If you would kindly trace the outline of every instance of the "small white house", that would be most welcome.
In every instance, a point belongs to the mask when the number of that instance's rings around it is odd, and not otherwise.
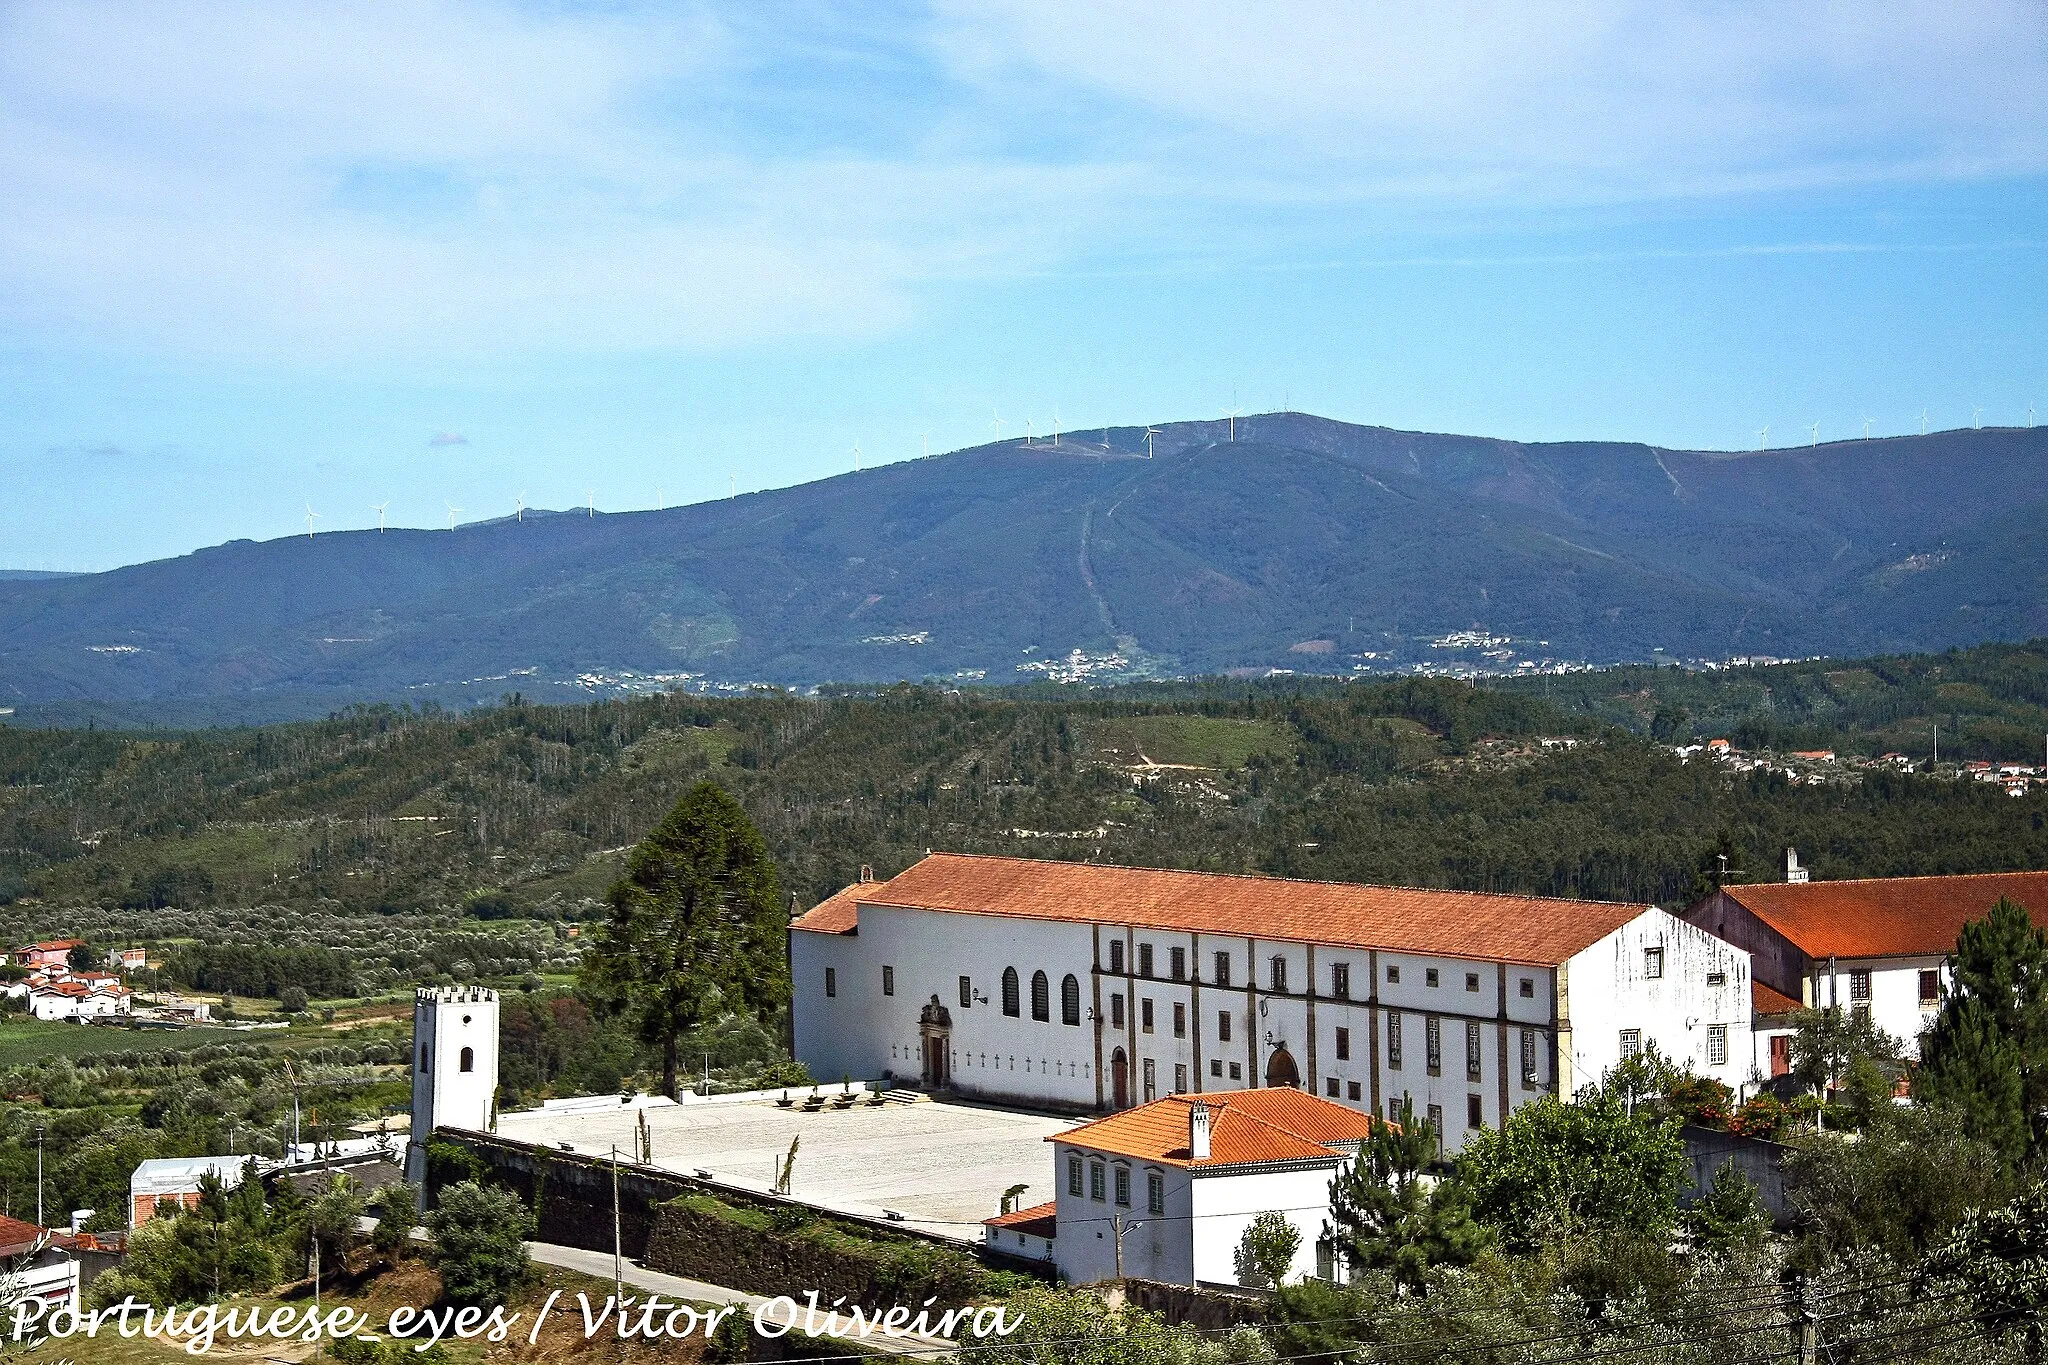
[[[1262,1213],[1279,1210],[1302,1236],[1289,1279],[1311,1276],[1329,1259],[1324,1241],[1331,1182],[1356,1157],[1377,1120],[1348,1106],[1283,1087],[1168,1097],[1053,1135],[1055,1201],[986,1221],[985,1244],[1006,1254],[1052,1260],[1068,1282],[1088,1283],[1125,1277],[1188,1285],[1237,1286],[1235,1254],[1247,1226]]]
[[[1949,978],[1947,960],[1965,923],[1984,917],[2001,896],[2027,908],[2036,925],[2048,922],[2048,871],[1972,875],[1830,881],[1805,880],[1725,886],[1685,911],[1685,920],[1748,951],[1758,987],[1754,1025],[1758,1050],[1753,1063],[1762,1077],[1782,1076],[1788,1068],[1791,1010],[1837,1006],[1865,1014],[1911,1050],[1932,1021]]]

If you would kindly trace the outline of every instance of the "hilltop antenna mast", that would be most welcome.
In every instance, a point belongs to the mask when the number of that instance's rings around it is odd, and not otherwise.
[[[378,530],[381,535],[385,529],[385,512],[389,505],[388,500],[386,503],[375,505],[374,509],[379,513],[379,523]]]
[[[309,540],[314,538],[314,522],[318,519],[320,514],[315,513],[308,503],[305,513]]]

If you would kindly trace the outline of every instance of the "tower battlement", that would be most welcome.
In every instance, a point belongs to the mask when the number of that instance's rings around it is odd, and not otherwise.
[[[416,987],[415,996],[416,1004],[427,1003],[495,1003],[499,998],[493,989],[477,986],[430,986]]]

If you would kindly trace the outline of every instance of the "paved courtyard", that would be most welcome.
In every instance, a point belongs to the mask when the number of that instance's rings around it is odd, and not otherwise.
[[[654,1165],[683,1172],[708,1171],[717,1180],[749,1188],[767,1190],[793,1138],[801,1138],[791,1193],[807,1202],[872,1216],[893,1209],[926,1231],[979,1242],[981,1220],[998,1212],[1003,1191],[1024,1183],[1026,1205],[1053,1198],[1052,1148],[1043,1138],[1074,1126],[1077,1120],[944,1101],[804,1113],[766,1101],[651,1107],[645,1110],[652,1137]],[[637,1110],[623,1107],[572,1113],[523,1112],[500,1115],[499,1136],[551,1146],[567,1143],[581,1154],[633,1151]]]

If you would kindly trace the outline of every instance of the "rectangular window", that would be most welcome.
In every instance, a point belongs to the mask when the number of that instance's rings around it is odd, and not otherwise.
[[[1855,970],[1850,973],[1850,998],[1852,1002],[1868,1002],[1871,998],[1871,973],[1867,970]]]
[[[1145,1102],[1149,1103],[1157,1099],[1156,1062],[1151,1057],[1143,1060],[1143,1093]]]
[[[827,966],[824,971],[824,984],[825,994],[828,998],[836,996],[836,969]]]
[[[1125,1027],[1125,996],[1120,992],[1111,994],[1111,1020],[1113,1028],[1121,1030]]]
[[[1435,1016],[1428,1016],[1425,1021],[1426,1039],[1426,1065],[1430,1075],[1441,1075],[1442,1055],[1441,1030],[1441,1020]]]
[[[1212,1059],[1210,1063],[1210,1075],[1216,1078],[1220,1078],[1223,1073],[1223,1063],[1221,1059]]]
[[[1154,1017],[1153,1000],[1149,998],[1142,998],[1140,1002],[1140,1023],[1142,1032],[1149,1033],[1154,1032]]]
[[[1468,1098],[1467,1113],[1467,1127],[1473,1129],[1481,1128],[1484,1124],[1483,1098],[1477,1094],[1469,1094]]]
[[[1233,1016],[1230,1010],[1218,1011],[1217,1022],[1217,1033],[1219,1041],[1228,1042],[1232,1040],[1232,1022]]]
[[[1336,1055],[1339,1060],[1350,1060],[1350,1030],[1344,1027],[1340,1027],[1335,1030],[1335,1041]]]
[[[1147,1174],[1147,1205],[1148,1213],[1162,1216],[1165,1212],[1165,1192],[1163,1174],[1152,1172]]]
[[[1271,990],[1276,993],[1285,993],[1287,989],[1287,960],[1282,956],[1276,956],[1271,959],[1270,970]]]
[[[1481,1027],[1479,1023],[1468,1021],[1466,1025],[1466,1068],[1468,1080],[1476,1081],[1482,1078],[1482,1054]]]
[[[1386,979],[1389,983],[1398,984],[1401,979],[1399,965],[1389,965],[1386,969]]]
[[[1398,1013],[1391,1013],[1388,1017],[1388,1066],[1396,1071],[1402,1067],[1403,1054],[1402,1039],[1402,1016]]]
[[[1519,994],[1522,999],[1533,999],[1535,995],[1535,984],[1532,978],[1522,977],[1519,982]]]
[[[1467,972],[1465,979],[1465,988],[1468,993],[1477,993],[1480,988],[1480,978],[1478,973]]]
[[[1349,962],[1336,962],[1331,966],[1331,993],[1334,998],[1347,1000],[1350,996],[1350,977]]]
[[[1224,951],[1217,951],[1214,955],[1214,979],[1216,985],[1226,987],[1231,984],[1231,958],[1229,953]]]
[[[1335,1099],[1340,1096],[1340,1079],[1335,1076],[1328,1076],[1326,1080],[1326,1094],[1328,1098]]]
[[[1523,1028],[1520,1032],[1520,1055],[1522,1084],[1525,1089],[1534,1087],[1537,1079],[1536,1050],[1536,1035],[1534,1030]]]
[[[972,999],[972,986],[970,977],[963,975],[958,978],[959,1007],[964,1010],[971,1007]]]
[[[1186,1034],[1186,1007],[1184,1003],[1176,1002],[1173,1005],[1173,1036],[1177,1038],[1184,1038]]]
[[[1146,942],[1138,945],[1138,974],[1143,977],[1149,978],[1153,975],[1154,959],[1153,944]]]
[[[1715,971],[1707,974],[1706,981],[1707,987],[1725,987],[1727,980],[1727,974],[1723,971]]]
[[[1229,1079],[1237,1081],[1242,1079],[1242,1068],[1241,1063],[1233,1061],[1228,1064]]]
[[[1918,1001],[1923,1007],[1939,1003],[1940,992],[1938,971],[1933,969],[1923,969],[1918,972]]]
[[[1114,1182],[1115,1204],[1120,1207],[1130,1207],[1130,1170],[1126,1167],[1120,1165],[1114,1168]]]
[[[1445,1143],[1442,1106],[1436,1104],[1427,1105],[1426,1115],[1428,1122],[1436,1134],[1437,1154],[1440,1159],[1443,1155]]]
[[[1095,1202],[1105,1202],[1107,1195],[1106,1183],[1107,1179],[1107,1165],[1099,1160],[1090,1163],[1090,1198]]]
[[[1171,979],[1175,981],[1183,981],[1186,976],[1186,949],[1177,945],[1169,949],[1169,971]]]
[[[1724,1024],[1708,1025],[1707,1034],[1709,1066],[1719,1066],[1726,1065],[1728,1058],[1728,1026]]]
[[[1640,1055],[1642,1048],[1641,1030],[1637,1029],[1625,1029],[1620,1031],[1620,1050],[1622,1058],[1627,1059]]]
[[[1083,1193],[1083,1161],[1078,1155],[1070,1155],[1068,1159],[1068,1194],[1079,1198]]]
[[[1174,1093],[1178,1094],[1188,1092],[1188,1069],[1186,1065],[1177,1063],[1175,1066]]]
[[[894,996],[894,977],[893,966],[885,965],[882,968],[882,987],[884,996]]]
[[[1662,946],[1644,949],[1644,976],[1648,979],[1659,979],[1663,976],[1664,952]]]
[[[1362,1094],[1362,1087],[1360,1081],[1348,1081],[1347,1092],[1348,1099],[1353,1102],[1361,1101]]]
[[[1428,988],[1437,988],[1440,983],[1440,976],[1439,969],[1433,968],[1427,968],[1425,974],[1425,983]]]
[[[1122,975],[1124,971],[1125,957],[1125,943],[1121,940],[1112,940],[1109,945],[1109,971],[1113,974]]]

